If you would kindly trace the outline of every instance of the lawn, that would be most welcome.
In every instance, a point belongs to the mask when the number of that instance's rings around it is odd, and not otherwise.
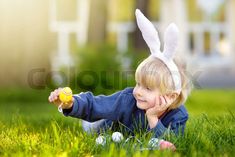
[[[50,91],[44,90],[29,90],[14,89],[6,91],[0,91],[0,156],[137,156],[209,156],[233,156],[235,153],[235,102],[233,99],[235,95],[235,90],[195,90],[190,96],[186,104],[190,117],[186,127],[185,136],[176,137],[173,135],[166,136],[165,139],[169,140],[175,144],[177,148],[176,152],[153,150],[144,150],[147,146],[150,136],[141,132],[137,133],[136,137],[128,142],[114,143],[109,138],[111,132],[107,131],[107,144],[103,147],[95,144],[96,135],[90,135],[83,132],[80,124],[80,120],[72,118],[68,118],[61,115],[54,106],[47,102],[47,97]],[[140,144],[137,139],[141,140]]]

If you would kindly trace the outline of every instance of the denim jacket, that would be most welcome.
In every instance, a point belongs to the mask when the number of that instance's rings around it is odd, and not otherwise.
[[[92,122],[102,119],[106,119],[113,122],[120,122],[129,129],[127,130],[133,131],[139,123],[141,127],[147,126],[147,131],[153,131],[154,136],[157,137],[161,136],[168,130],[173,131],[176,135],[183,134],[186,122],[188,119],[188,114],[186,108],[182,105],[175,109],[169,111],[163,114],[159,119],[157,124],[154,128],[150,129],[148,125],[146,125],[146,118],[145,111],[137,108],[136,101],[133,95],[133,88],[127,88],[121,91],[120,91],[108,96],[103,95],[95,96],[90,92],[81,93],[73,96],[74,98],[74,103],[72,109],[63,110],[63,114],[66,116],[76,117],[87,121]]]

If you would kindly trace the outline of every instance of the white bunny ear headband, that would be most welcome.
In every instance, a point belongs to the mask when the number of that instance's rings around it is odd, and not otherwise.
[[[179,31],[176,25],[172,23],[167,28],[164,35],[164,50],[162,53],[160,50],[160,41],[158,35],[158,33],[154,26],[142,13],[139,9],[136,9],[135,15],[136,15],[137,24],[139,28],[142,33],[142,35],[149,48],[151,52],[151,55],[157,58],[158,58],[165,63],[171,73],[172,78],[175,86],[175,91],[180,94],[181,88],[181,79],[179,71],[176,65],[173,60],[176,50],[178,42],[178,37]]]

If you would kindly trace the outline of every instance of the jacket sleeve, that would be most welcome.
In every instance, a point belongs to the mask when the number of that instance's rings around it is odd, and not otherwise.
[[[123,95],[127,94],[131,94],[132,93],[128,93],[123,90],[108,96],[103,95],[95,96],[90,92],[82,93],[73,96],[74,100],[74,102],[72,110],[63,110],[63,114],[66,116],[69,116],[83,119],[91,122],[96,121],[102,119],[118,120],[121,117],[125,116],[126,112],[125,113],[125,109],[128,103],[127,101],[128,97]]]
[[[188,119],[188,114],[182,114],[180,110],[179,112],[172,116],[168,126],[166,126],[161,122],[163,121],[159,120],[155,128],[152,129],[154,133],[154,136],[157,137],[164,136],[165,133],[169,133],[172,132],[176,135],[182,135],[184,134],[184,130],[185,128],[186,122]]]

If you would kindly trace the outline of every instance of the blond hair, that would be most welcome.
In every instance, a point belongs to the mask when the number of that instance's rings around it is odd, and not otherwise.
[[[140,63],[136,70],[135,77],[136,81],[142,84],[142,85],[151,89],[155,89],[158,88],[162,95],[174,92],[175,90],[175,86],[170,72],[166,65],[159,59],[155,57],[151,56],[150,56]],[[174,102],[170,105],[169,109],[173,109],[178,107],[183,103],[185,102],[187,98],[190,93],[192,85],[190,80],[187,76],[186,70],[186,66],[181,60],[179,63],[178,59],[173,60],[177,66],[181,76],[181,81],[182,89],[179,95]]]

